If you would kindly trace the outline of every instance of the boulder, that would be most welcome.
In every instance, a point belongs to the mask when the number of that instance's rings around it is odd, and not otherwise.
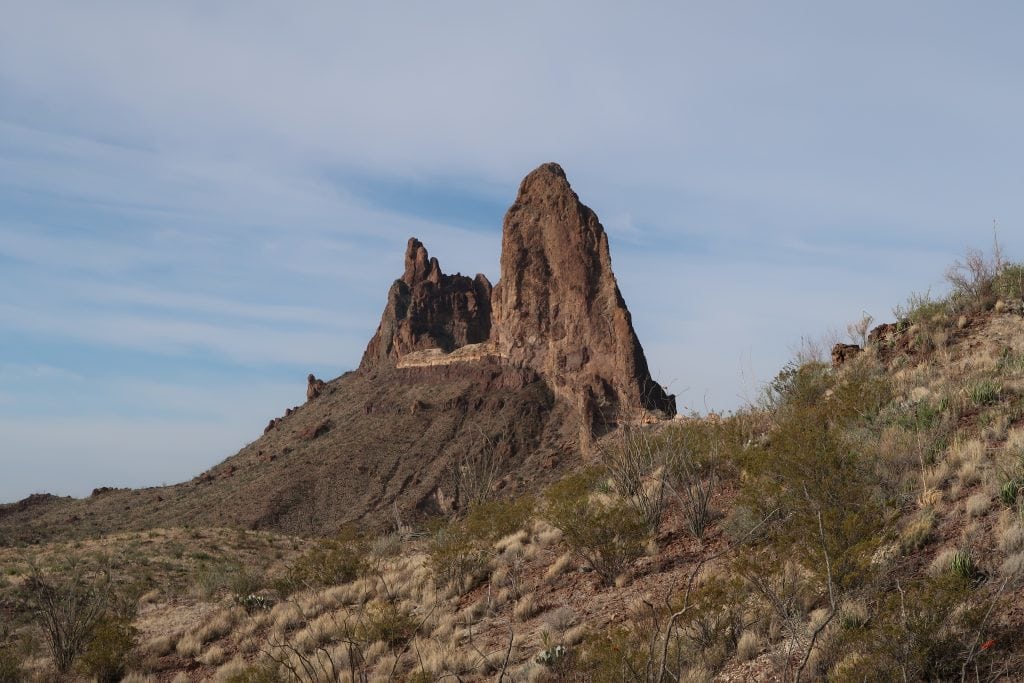
[[[858,345],[852,344],[837,343],[832,347],[831,358],[833,368],[839,368],[864,350]]]

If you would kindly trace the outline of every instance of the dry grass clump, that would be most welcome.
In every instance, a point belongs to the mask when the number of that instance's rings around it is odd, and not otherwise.
[[[226,652],[220,645],[213,645],[204,652],[197,659],[206,666],[216,666],[224,662],[226,658]]]
[[[937,521],[934,513],[931,509],[923,511],[912,519],[902,530],[900,536],[900,548],[907,552],[919,549],[932,540]]]
[[[987,492],[978,492],[969,497],[965,502],[965,511],[969,517],[979,517],[984,515],[988,512],[992,505],[992,498]]]
[[[1024,527],[1019,524],[1013,523],[1003,528],[1000,534],[999,541],[1001,550],[1007,554],[1012,554],[1024,548]]]
[[[950,471],[950,467],[947,461],[942,461],[931,467],[922,470],[922,483],[924,490],[932,489],[941,490],[949,479],[951,475]]]
[[[954,558],[958,552],[957,548],[950,547],[939,550],[928,567],[928,574],[936,578],[949,572]]]
[[[560,634],[568,630],[576,622],[576,615],[570,607],[562,606],[548,613],[544,621],[548,628],[556,634]]]
[[[175,647],[177,654],[183,657],[197,657],[201,651],[203,646],[203,642],[195,631],[191,631],[182,636],[178,641]]]
[[[755,631],[747,630],[742,633],[736,645],[736,655],[739,660],[744,662],[752,659],[759,654],[761,647],[761,638]]]
[[[1003,577],[1016,579],[1024,575],[1024,552],[1020,552],[1009,556],[1002,564],[1000,568],[1000,573]]]
[[[164,656],[175,650],[177,636],[173,635],[161,635],[149,639],[141,646],[140,650],[143,654],[151,656],[160,657]]]
[[[201,651],[204,644],[220,638],[231,632],[232,628],[247,615],[243,609],[235,607],[221,610],[213,615],[205,624],[186,633],[178,642],[175,649],[179,655],[187,657],[196,657]]]
[[[570,551],[559,557],[549,566],[544,575],[545,581],[550,581],[570,570],[573,562],[573,555]]]
[[[534,544],[542,548],[559,543],[563,536],[563,532],[559,529],[552,526],[544,520],[539,519],[534,522],[533,534]]]
[[[513,609],[513,616],[520,621],[526,621],[542,611],[541,605],[534,594],[530,593],[522,597],[515,605]]]

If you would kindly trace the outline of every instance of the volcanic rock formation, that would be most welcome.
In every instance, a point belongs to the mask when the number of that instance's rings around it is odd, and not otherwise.
[[[365,351],[359,368],[368,369],[385,363],[394,364],[402,356],[414,351],[434,349],[450,352],[465,345],[479,343],[488,339],[491,327],[491,283],[480,273],[473,279],[460,274],[448,275],[443,273],[436,258],[431,258],[420,240],[410,238],[405,255],[405,270],[403,276],[394,282],[388,294],[387,304],[377,331]]]
[[[639,417],[639,412],[655,410],[674,415],[676,402],[652,377],[612,270],[607,236],[595,213],[580,202],[559,165],[548,162],[532,172],[522,181],[517,198],[504,218],[500,281],[494,291],[494,338],[500,355],[513,364],[533,367],[552,384],[555,394],[569,400],[596,428]]]
[[[379,328],[367,348],[360,367],[365,370],[386,363],[393,365],[415,352],[435,350],[448,354],[461,347],[487,342],[485,349],[511,366],[531,368],[550,384],[555,394],[573,406],[584,419],[586,430],[598,430],[657,411],[675,414],[675,401],[652,377],[612,270],[607,236],[595,213],[580,202],[559,165],[551,163],[538,167],[523,180],[516,200],[504,218],[500,283],[492,290],[486,276],[443,275],[438,263],[415,237],[408,242],[404,275],[393,284]],[[436,365],[436,352],[429,362]]]

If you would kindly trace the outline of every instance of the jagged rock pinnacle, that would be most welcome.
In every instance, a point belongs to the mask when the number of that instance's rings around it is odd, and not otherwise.
[[[612,270],[607,236],[595,213],[580,202],[559,165],[548,162],[527,175],[522,182],[516,199],[504,218],[500,280],[493,293],[494,325],[492,335],[500,354],[514,364],[531,366],[550,382],[556,392],[578,406],[597,428],[630,418],[641,410],[659,410],[674,415],[676,402],[651,378],[644,354]]]
[[[364,353],[360,368],[365,369],[385,363],[395,363],[401,356],[414,351],[436,348],[449,352],[464,345],[482,342],[488,339],[491,326],[491,284],[482,273],[474,278],[458,275],[444,275],[436,258],[431,258],[423,244],[415,238],[410,238],[406,249],[404,274],[391,286],[386,307],[377,331]]]

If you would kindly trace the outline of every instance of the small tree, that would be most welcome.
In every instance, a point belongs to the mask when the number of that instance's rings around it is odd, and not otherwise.
[[[34,565],[26,583],[27,595],[27,605],[36,623],[41,629],[52,656],[57,671],[63,674],[70,670],[75,660],[88,647],[96,628],[107,612],[112,590],[111,578],[108,572],[102,571],[91,576],[80,571],[66,577],[45,574]]]

